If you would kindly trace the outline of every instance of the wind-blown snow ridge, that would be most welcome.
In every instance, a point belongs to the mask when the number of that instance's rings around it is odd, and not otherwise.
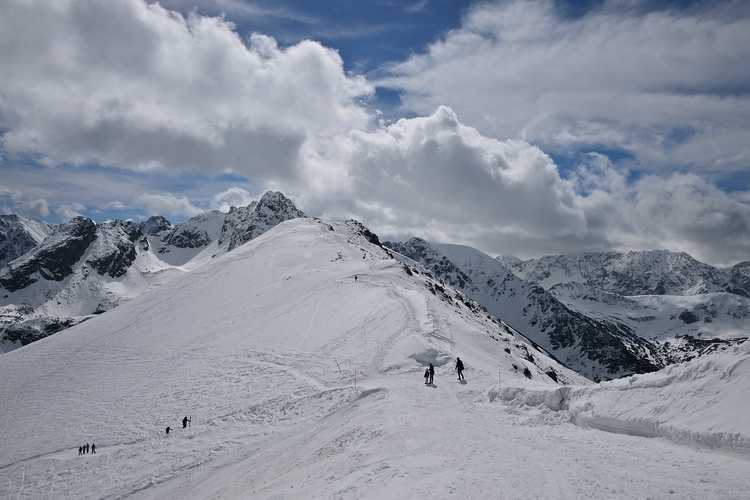
[[[750,340],[723,352],[707,355],[687,363],[672,365],[659,372],[632,376],[627,378],[583,387],[563,387],[553,391],[510,387],[490,391],[490,400],[501,400],[511,405],[544,406],[556,411],[564,410],[572,422],[582,427],[635,436],[666,438],[674,442],[697,447],[736,452],[745,455],[750,454],[750,404],[745,396],[750,383]]]

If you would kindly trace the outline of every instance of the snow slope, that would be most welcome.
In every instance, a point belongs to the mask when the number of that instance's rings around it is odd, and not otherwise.
[[[0,357],[0,425],[4,437],[0,453],[0,498],[446,498],[744,498],[750,483],[749,455],[723,453],[726,440],[711,440],[720,452],[673,444],[669,432],[653,438],[606,432],[584,419],[588,407],[603,408],[621,391],[617,384],[583,386],[584,380],[523,343],[448,288],[439,288],[418,269],[408,269],[366,238],[357,223],[328,224],[312,219],[297,219],[283,223],[239,248],[93,319]],[[687,418],[705,396],[686,380],[671,393],[686,418],[674,422],[674,429],[699,430],[697,442],[706,442],[707,428],[737,436],[733,442],[745,442],[750,431],[747,421],[722,422],[707,404]],[[693,381],[732,380],[745,372],[747,349],[736,349],[722,370],[705,370]],[[647,402],[657,379],[665,389],[682,379],[674,371],[633,380],[629,398],[637,405],[639,392]],[[747,412],[744,378],[722,390],[718,411]],[[466,363],[466,383],[460,383],[451,368],[459,355]],[[428,362],[436,366],[435,385],[425,386],[421,376]],[[98,454],[78,456],[78,445],[95,441]],[[625,423],[613,430],[628,431],[626,412],[600,414]],[[556,385],[545,372],[552,370],[569,388]],[[186,415],[192,416],[192,426],[183,430],[178,423]],[[532,379],[519,374],[528,367]]]
[[[549,292],[571,309],[593,318],[615,320],[626,325],[640,336],[652,340],[675,342],[677,337],[688,335],[699,338],[722,339],[747,338],[750,321],[750,299],[740,295],[725,293],[715,293],[695,295],[647,295],[626,297],[596,289],[589,286],[573,283],[553,286]]]

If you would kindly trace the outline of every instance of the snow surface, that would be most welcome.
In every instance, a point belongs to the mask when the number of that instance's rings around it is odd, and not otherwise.
[[[606,321],[617,321],[625,325],[638,335],[646,339],[673,342],[678,341],[678,336],[688,335],[699,338],[712,338],[731,339],[748,337],[750,314],[750,298],[726,292],[692,295],[664,295],[622,296],[602,291],[585,285],[576,284],[564,286],[559,285],[550,289],[550,293],[568,307],[589,317]],[[687,322],[681,319],[682,312],[691,311],[697,319],[693,322]]]
[[[535,364],[522,357],[526,348],[506,331],[454,300],[433,292],[422,273],[407,274],[403,266],[360,236],[354,226],[299,219],[284,223],[239,248],[91,320],[0,357],[0,429],[0,498],[396,498],[746,498],[750,482],[748,398],[750,344],[660,372],[598,385],[583,385],[585,380],[534,351]],[[452,368],[458,355],[466,363],[466,383],[459,383]],[[436,366],[435,384],[427,387],[421,377],[428,362]],[[98,453],[78,456],[78,445],[95,442]],[[553,368],[569,386],[561,387],[543,373]],[[522,377],[514,367],[531,369],[534,378]],[[192,416],[191,427],[182,430],[180,420]]]

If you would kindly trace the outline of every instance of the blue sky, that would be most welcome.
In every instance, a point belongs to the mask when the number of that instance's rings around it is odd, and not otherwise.
[[[357,218],[385,239],[423,238],[474,246],[492,255],[504,253],[524,257],[585,251],[671,249],[720,266],[750,259],[750,21],[750,3],[738,0],[700,2],[629,0],[569,2],[547,0],[457,1],[333,1],[165,0],[157,4],[140,0],[0,0],[0,211],[58,223],[80,214],[101,221],[117,218],[139,220],[158,213],[177,223],[203,211],[247,204],[270,189],[283,191],[307,214],[335,219]]]

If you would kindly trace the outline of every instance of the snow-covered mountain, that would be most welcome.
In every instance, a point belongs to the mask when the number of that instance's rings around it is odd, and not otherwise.
[[[750,299],[744,296],[723,292],[695,295],[643,295],[627,297],[572,282],[553,286],[549,292],[567,307],[590,318],[619,324],[653,343],[653,349],[659,366],[685,361],[715,350],[742,342],[750,336]]]
[[[330,223],[306,217],[282,223],[251,241],[81,324],[0,356],[0,423],[4,437],[0,461],[0,498],[124,498],[144,499],[225,498],[481,498],[556,499],[605,498],[744,498],[750,486],[750,408],[746,394],[750,376],[750,342],[661,372],[593,385],[539,351],[450,285],[436,281],[424,267],[395,258],[358,222]],[[458,382],[453,367],[458,356],[466,363],[466,381]],[[435,366],[435,384],[425,386],[421,376],[430,362]],[[79,445],[95,442],[97,454],[78,455]],[[193,417],[187,429],[179,424],[184,416]]]
[[[97,224],[85,217],[78,217],[57,227],[31,223],[26,219],[6,217],[0,247],[23,249],[22,242],[31,239],[40,242],[0,270],[0,349],[6,351],[39,339],[108,310],[124,302],[256,237],[282,221],[306,216],[280,193],[269,192],[246,207],[232,208],[228,214],[217,211],[201,214],[184,223],[174,226],[162,217],[153,217],[139,224],[127,221],[116,221]],[[19,235],[27,234],[26,240]]]
[[[586,253],[575,255],[554,255],[524,261],[512,256],[498,256],[497,260],[521,278],[548,289],[554,285],[575,282],[591,286],[601,290],[625,296],[642,295],[692,295],[716,292],[728,292],[750,297],[750,260],[739,264],[728,270],[721,270],[696,260],[686,253],[658,250],[646,251]]]
[[[497,261],[477,250],[464,246],[429,243],[419,238],[414,238],[405,243],[385,243],[389,248],[422,264],[444,282],[458,289],[550,353],[567,366],[592,379],[611,379],[631,374],[657,370],[661,366],[652,343],[637,334],[627,324],[610,321],[606,315],[590,316],[568,308],[553,295],[542,288],[521,280]]]
[[[34,248],[53,232],[54,228],[45,222],[25,218],[14,214],[8,215],[0,215],[0,270],[10,262],[21,256]]]

